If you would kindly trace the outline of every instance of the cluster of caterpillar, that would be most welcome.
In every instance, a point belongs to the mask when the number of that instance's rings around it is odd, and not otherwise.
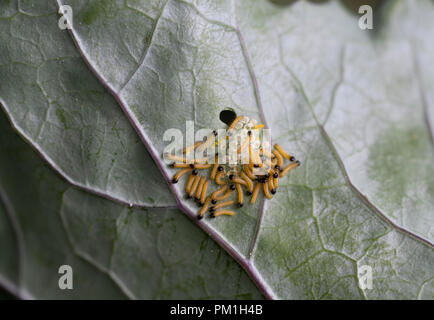
[[[218,154],[215,154],[215,164],[208,163],[208,158],[195,159],[192,163],[188,163],[186,156],[197,148],[204,149],[212,143],[217,135],[216,131],[203,142],[197,142],[193,145],[183,149],[183,156],[170,155],[166,156],[173,161],[169,166],[180,170],[173,176],[172,183],[177,183],[182,176],[189,174],[185,187],[185,192],[188,199],[194,198],[197,203],[201,208],[198,213],[198,219],[202,219],[208,210],[211,218],[223,215],[234,216],[235,212],[226,208],[236,204],[241,208],[244,204],[244,193],[250,197],[250,203],[254,204],[261,189],[267,199],[271,199],[279,186],[279,179],[283,177],[291,170],[299,166],[300,162],[283,150],[281,146],[275,143],[273,151],[269,152],[260,147],[259,152],[253,151],[251,145],[252,130],[247,130],[248,136],[237,151],[239,155],[245,148],[249,147],[249,163],[237,165],[230,169],[218,163]],[[264,126],[251,121],[245,126],[247,117],[239,116],[229,125],[228,134],[233,130],[242,128],[255,129],[263,128]],[[220,187],[208,196],[208,189],[210,181],[213,181]],[[268,172],[260,175],[254,174],[254,168],[262,168],[265,163]],[[199,170],[212,169],[208,178],[199,174]],[[235,191],[237,195],[234,200],[228,200]],[[283,165],[287,159],[290,164]]]

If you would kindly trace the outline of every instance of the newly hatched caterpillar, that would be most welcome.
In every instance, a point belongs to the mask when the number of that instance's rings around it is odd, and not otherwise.
[[[245,202],[245,194],[250,197],[250,204],[255,204],[261,190],[267,199],[271,199],[279,187],[279,179],[285,177],[287,173],[300,165],[300,161],[296,160],[295,157],[285,152],[279,144],[275,144],[273,150],[267,151],[264,147],[257,148],[256,141],[252,130],[261,130],[265,126],[261,124],[257,124],[256,120],[241,116],[236,116],[235,112],[226,109],[220,113],[220,119],[229,126],[226,135],[226,141],[231,136],[242,133],[246,136],[242,137],[241,146],[236,149],[236,158],[238,162],[241,152],[248,152],[248,163],[239,162],[227,164],[218,164],[218,153],[213,154],[214,163],[210,162],[208,157],[188,161],[185,156],[196,150],[201,152],[210,146],[219,145],[218,135],[216,130],[203,141],[197,142],[183,149],[181,156],[169,154],[166,158],[174,161],[169,167],[180,170],[172,177],[172,183],[176,183],[189,172],[185,187],[186,198],[193,198],[201,208],[198,213],[197,218],[202,219],[208,210],[211,218],[223,215],[233,216],[237,213],[227,208],[236,205],[242,207]],[[210,174],[201,175],[200,171],[210,169]],[[236,190],[234,199],[229,199]],[[258,168],[264,170],[257,173]],[[284,161],[290,162],[284,166]]]

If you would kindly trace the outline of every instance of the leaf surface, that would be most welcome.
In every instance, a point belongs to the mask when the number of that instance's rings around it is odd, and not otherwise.
[[[102,3],[90,5],[78,0],[71,3],[77,10],[72,35],[86,60],[117,99],[156,161],[162,164],[161,155],[165,144],[161,138],[167,128],[183,128],[184,120],[193,120],[198,128],[223,127],[217,120],[221,110],[230,106],[239,113],[262,120],[273,131],[273,138],[303,162],[303,166],[294,172],[272,200],[256,207],[240,210],[236,218],[202,222],[202,227],[222,243],[244,266],[271,298],[418,298],[432,278],[433,248],[433,147],[425,113],[428,107],[423,99],[420,79],[415,69],[415,56],[410,35],[403,39],[394,36],[394,20],[404,4],[401,0],[387,8],[388,20],[377,35],[359,29],[356,19],[336,2],[316,5],[301,1],[283,9],[264,1],[195,1],[173,0],[146,3],[135,1]],[[377,280],[373,290],[361,290],[358,286],[358,268],[366,264],[371,265]],[[125,53],[132,29],[141,40],[136,61]],[[182,199],[182,185],[173,188],[185,212],[193,217],[196,208]],[[148,28],[138,28],[134,17],[139,15],[150,24]],[[163,167],[163,175],[169,180],[173,172]],[[117,54],[103,55],[110,48],[117,48]],[[426,11],[434,12],[432,4],[424,3]],[[405,264],[407,260],[418,261],[410,266]],[[414,16],[408,23],[417,24]]]
[[[18,297],[36,299],[208,299],[261,299],[262,295],[238,264],[209,237],[196,227],[179,210],[172,208],[132,208],[79,190],[64,181],[12,130],[3,114],[0,114],[0,127],[0,283],[3,287]],[[58,270],[61,265],[71,265],[73,272],[73,290],[59,290],[58,283],[60,276]]]
[[[433,205],[434,182],[432,114],[433,52],[428,39],[432,39],[434,6],[431,1],[390,1],[374,33],[358,29],[357,18],[332,1],[320,5],[302,1],[283,7],[264,1],[190,1],[182,0],[152,1],[74,1],[67,2],[74,10],[72,37],[80,54],[98,79],[111,93],[124,114],[124,119],[113,101],[113,113],[101,127],[95,127],[95,116],[85,117],[92,125],[81,139],[89,139],[117,118],[133,138],[133,132],[124,120],[128,119],[140,138],[135,145],[147,148],[154,161],[129,161],[119,160],[129,185],[108,179],[102,189],[100,172],[91,180],[82,155],[75,178],[69,178],[76,186],[125,202],[147,206],[146,194],[163,192],[170,199],[169,187],[176,199],[156,203],[176,204],[193,219],[198,208],[183,198],[183,184],[166,187],[162,180],[169,180],[174,172],[163,164],[161,154],[166,143],[161,139],[166,129],[175,128],[185,131],[185,120],[194,120],[196,128],[223,128],[217,117],[221,110],[229,107],[244,115],[260,120],[272,130],[273,139],[302,161],[302,166],[290,174],[271,201],[258,200],[255,206],[244,206],[235,217],[199,221],[199,225],[240,263],[268,298],[322,299],[433,298]],[[80,190],[65,192],[60,213],[72,246],[80,255],[92,257],[92,262],[103,270],[119,270],[117,274],[136,297],[148,297],[148,289],[135,285],[135,277],[145,270],[158,273],[162,269],[143,266],[148,260],[144,253],[137,260],[141,267],[134,273],[125,272],[124,255],[129,255],[132,235],[142,232],[134,227],[126,233],[131,220],[144,227],[147,220],[157,229],[168,210],[155,220],[150,215],[133,216],[127,208],[95,210],[98,222],[89,224],[74,212],[77,202],[86,209],[103,206],[101,198],[91,202]],[[19,34],[19,40],[33,38],[12,29],[14,20],[52,16],[50,27],[57,21],[52,7],[32,6],[25,1],[5,12],[12,18],[1,19],[8,37]],[[51,144],[42,148],[34,129],[50,118],[49,107],[31,108],[31,117],[21,126],[33,133],[25,137],[56,167],[67,167],[67,157],[48,157]],[[16,40],[16,45],[1,51],[6,62],[1,72],[9,77],[16,74],[25,80],[27,69],[11,73],[9,60],[25,45]],[[20,95],[16,94],[3,104],[14,125],[21,133],[18,119],[26,114],[24,109],[7,107]],[[102,228],[107,228],[97,247],[83,243],[81,233],[85,227],[96,228],[87,234],[92,237]],[[373,289],[361,289],[358,284],[364,266],[372,267]],[[39,41],[34,46],[37,50],[16,65],[38,65],[47,57],[37,58],[42,46]],[[149,188],[142,178],[151,173],[160,184],[158,188]],[[87,89],[89,81],[106,93],[89,74],[89,80],[80,81],[80,90]],[[172,286],[151,283],[150,288],[175,291]],[[108,166],[98,159],[93,165],[106,173]],[[106,157],[119,144],[107,145]],[[75,145],[68,136],[64,141],[68,148]],[[14,92],[10,86],[2,93],[0,86],[0,96]],[[160,255],[167,256],[166,248],[157,247]],[[160,237],[151,232],[145,235],[155,240]],[[158,178],[156,166],[162,171],[163,178]],[[113,229],[118,237],[113,246]]]
[[[28,1],[3,1],[0,5],[0,103],[18,132],[63,176],[72,184],[97,194],[129,204],[155,206],[175,205],[175,201],[163,181],[154,163],[127,120],[122,114],[115,100],[92,74],[79,55],[66,31],[59,30],[57,9],[54,2],[42,1],[35,3]],[[150,183],[154,188],[147,188]],[[145,197],[142,190],[147,190]]]

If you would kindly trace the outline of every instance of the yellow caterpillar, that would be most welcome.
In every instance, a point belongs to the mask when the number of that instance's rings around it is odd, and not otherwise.
[[[183,156],[168,155],[168,158],[174,161],[169,167],[180,170],[173,176],[172,183],[177,183],[183,175],[190,173],[185,189],[187,198],[194,198],[201,208],[198,213],[198,218],[202,219],[208,210],[211,218],[223,215],[233,216],[236,212],[227,209],[217,210],[221,208],[236,205],[240,207],[244,205],[244,193],[250,197],[250,203],[254,204],[261,189],[267,199],[271,199],[278,189],[279,179],[285,177],[287,173],[300,165],[299,161],[293,156],[284,151],[280,145],[275,144],[271,152],[260,148],[256,150],[252,143],[252,130],[262,130],[264,126],[244,116],[236,116],[234,112],[226,110],[220,114],[220,119],[228,125],[226,140],[233,134],[244,130],[247,134],[240,148],[237,149],[237,157],[248,147],[248,164],[240,163],[229,165],[217,163],[218,154],[213,154],[214,163],[208,163],[209,156],[206,160],[188,163],[187,159]],[[215,129],[205,142],[198,142],[182,150],[183,155],[187,154],[199,147],[208,147],[217,135]],[[255,168],[263,168],[268,165],[268,171],[255,174]],[[219,188],[208,195],[209,188],[213,184]],[[226,200],[233,195],[235,189],[235,200]],[[285,160],[290,163],[284,166]]]

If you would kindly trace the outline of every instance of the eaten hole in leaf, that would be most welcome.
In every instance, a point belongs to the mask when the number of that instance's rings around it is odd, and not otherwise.
[[[226,124],[226,125],[230,126],[237,116],[236,112],[232,109],[226,109],[222,111],[221,111],[219,116],[220,120]]]

